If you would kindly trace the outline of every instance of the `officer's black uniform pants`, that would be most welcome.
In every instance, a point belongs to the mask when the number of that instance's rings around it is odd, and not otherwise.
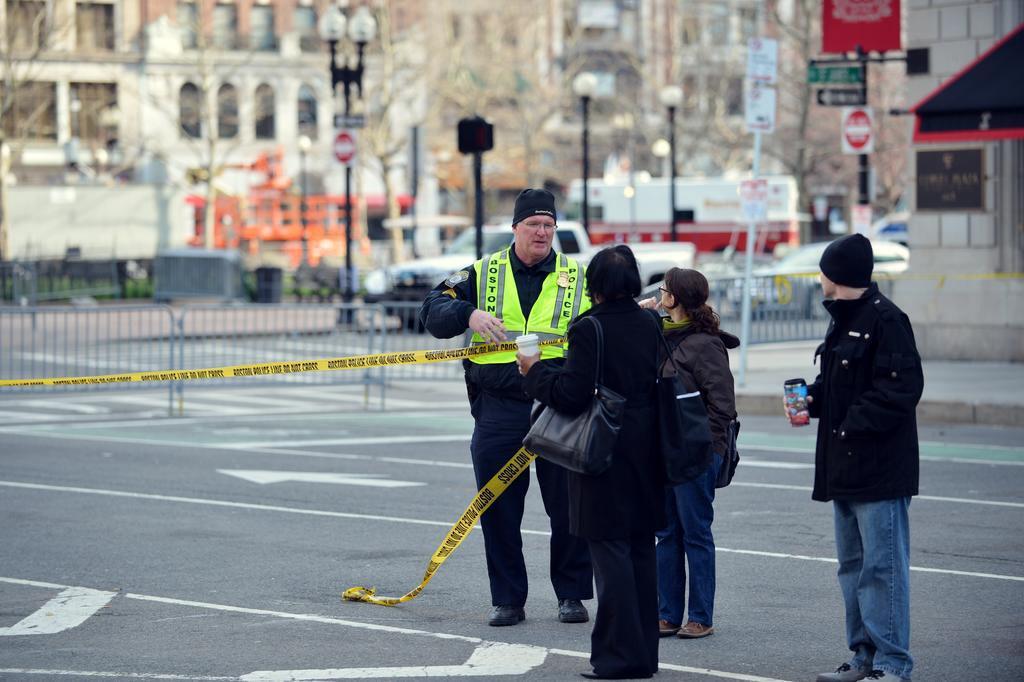
[[[484,538],[492,605],[524,606],[529,592],[520,528],[524,511],[525,498],[530,482],[530,472],[523,472],[480,518]],[[590,599],[593,595],[593,576],[586,542],[568,533],[567,470],[537,458],[534,463],[545,509],[551,523],[550,568],[552,585],[558,599]],[[478,489],[487,483],[522,446],[522,441],[529,428],[530,402],[498,397],[482,392],[473,408],[476,420],[471,446],[472,458]]]

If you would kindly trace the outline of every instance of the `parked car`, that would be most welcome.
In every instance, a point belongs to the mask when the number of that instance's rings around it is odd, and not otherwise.
[[[818,242],[802,246],[790,252],[771,265],[754,269],[751,290],[752,305],[761,309],[785,309],[791,307],[809,314],[815,312],[820,295],[817,276],[820,259],[829,242]],[[902,274],[909,266],[910,251],[907,247],[892,241],[871,241],[874,258],[874,273],[879,274]],[[728,291],[728,301],[737,307],[741,305],[743,276],[741,272]]]
[[[886,215],[877,221],[872,225],[871,238],[873,239],[890,241],[899,243],[905,246],[908,244],[908,231],[909,213],[904,211],[899,211]]]
[[[458,235],[445,250],[444,256],[414,260],[373,271],[367,275],[364,281],[367,302],[394,301],[412,301],[421,302],[429,291],[446,277],[476,260],[476,237],[474,228],[469,228]],[[695,246],[688,242],[631,245],[635,252],[642,280],[645,284],[660,281],[671,266],[692,267],[696,252]],[[599,249],[591,245],[588,235],[579,222],[564,221],[558,224],[553,243],[555,250],[576,258],[584,267]],[[499,250],[512,243],[513,233],[510,224],[485,226],[483,230],[483,253],[488,254]]]
[[[818,274],[818,265],[822,255],[830,242],[817,242],[802,246],[788,253],[774,263],[754,271],[755,276],[766,276],[800,274]],[[909,248],[891,241],[877,240],[871,242],[874,255],[874,272],[898,274],[906,271],[909,266]]]

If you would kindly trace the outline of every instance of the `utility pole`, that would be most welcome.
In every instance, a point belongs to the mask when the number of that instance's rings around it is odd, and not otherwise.
[[[7,187],[7,180],[11,164],[11,154],[10,147],[6,140],[0,137],[0,263],[6,260],[10,260],[9,241],[9,205]]]
[[[864,152],[859,154],[858,163],[858,183],[859,189],[858,204],[863,206],[870,204],[869,189],[870,159],[868,153]],[[868,66],[867,53],[858,45],[856,50],[861,72],[861,91],[864,104],[868,107]]]
[[[753,131],[754,137],[752,168],[750,183],[759,185],[764,181],[759,181],[763,132],[774,132],[775,122],[775,93],[772,87],[777,79],[777,42],[759,37],[748,42],[747,85],[748,94],[745,113],[747,129]],[[755,247],[757,222],[765,219],[765,215],[755,216],[748,216],[741,312],[741,335],[740,358],[737,379],[738,386],[745,387],[748,350],[750,345],[752,308],[751,293],[753,278],[753,252]],[[764,31],[764,0],[759,0],[757,8],[757,21],[758,37]],[[767,214],[765,209],[761,213]]]

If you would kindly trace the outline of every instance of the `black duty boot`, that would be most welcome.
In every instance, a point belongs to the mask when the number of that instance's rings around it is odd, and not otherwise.
[[[586,608],[580,600],[570,599],[559,600],[558,617],[560,622],[565,623],[583,623],[589,621],[589,616]]]
[[[525,612],[522,607],[504,606],[494,606],[488,622],[489,626],[509,626],[517,624],[525,619]]]

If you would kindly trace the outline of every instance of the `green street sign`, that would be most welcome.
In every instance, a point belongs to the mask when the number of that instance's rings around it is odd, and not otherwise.
[[[810,65],[808,68],[808,82],[814,84],[821,84],[825,85],[836,84],[858,84],[862,83],[861,67],[857,66],[840,66]]]

